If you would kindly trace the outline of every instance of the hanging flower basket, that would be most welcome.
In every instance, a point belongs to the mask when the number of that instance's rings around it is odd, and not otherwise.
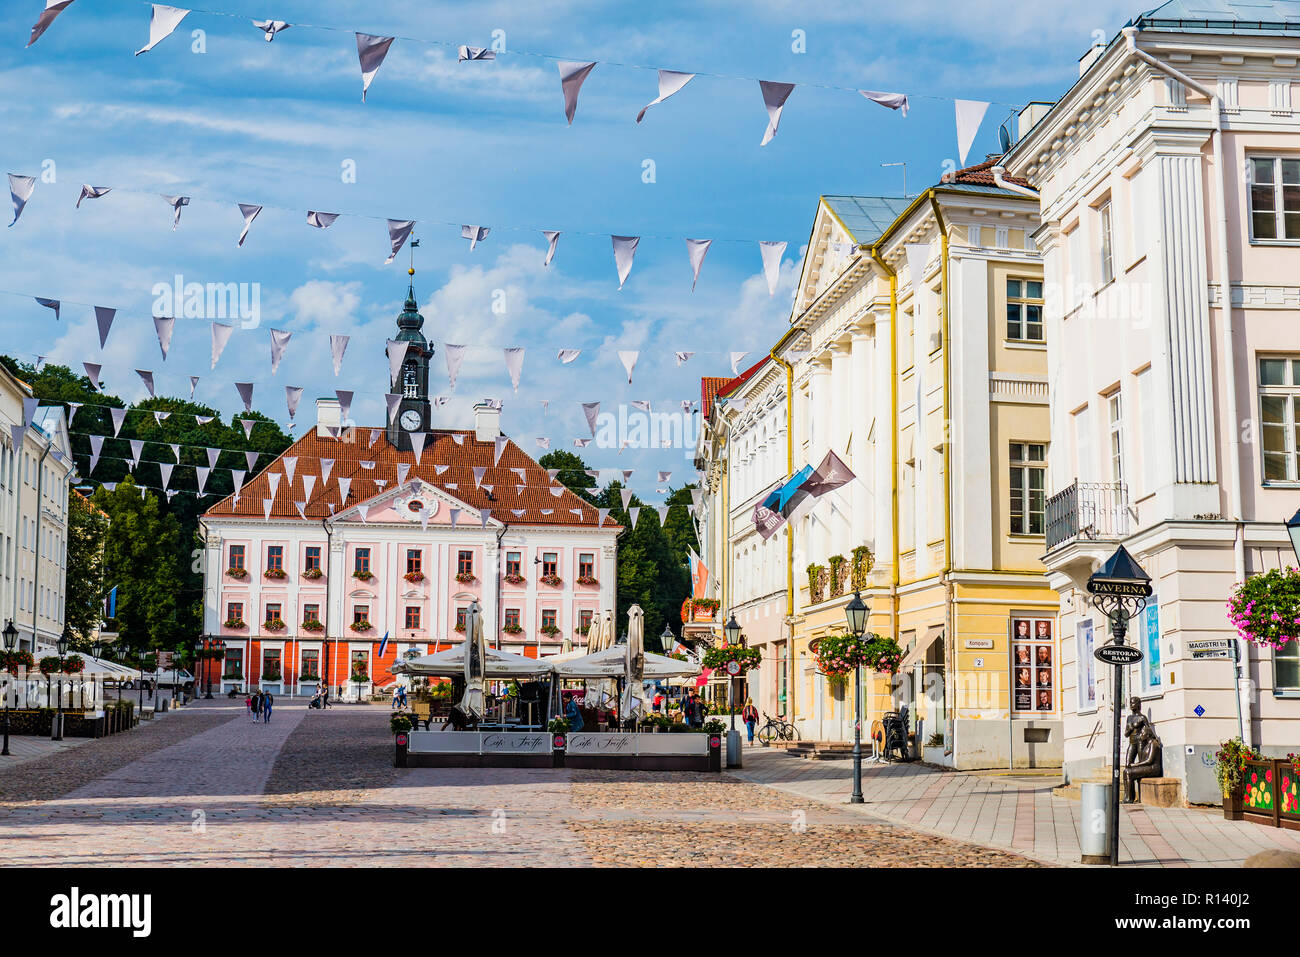
[[[1242,639],[1278,650],[1300,637],[1300,572],[1293,568],[1283,570],[1271,570],[1263,574],[1251,576],[1237,586],[1227,604],[1230,619]]]
[[[0,650],[0,666],[16,676],[20,667],[30,671],[35,665],[34,658],[29,650],[20,650],[10,651]]]
[[[313,567],[304,571],[302,577],[311,580],[317,580],[323,577],[323,571],[318,567]]]
[[[753,668],[758,667],[762,659],[761,649],[738,646],[726,646],[707,649],[704,654],[702,663],[705,668],[726,670],[727,662],[736,661],[740,666],[739,674],[743,675]]]
[[[420,571],[412,571],[407,573],[403,576],[405,580],[410,583],[418,583],[425,580],[424,574]]]
[[[365,683],[369,681],[369,674],[364,670],[358,669],[354,669],[351,674],[351,681],[360,684]]]
[[[40,659],[38,667],[41,673],[47,677],[52,674],[60,670],[61,662],[57,656],[45,656]]]
[[[85,664],[84,659],[79,655],[71,655],[64,659],[62,670],[64,674],[76,674],[80,673],[84,670]]]
[[[859,666],[870,671],[892,674],[896,673],[903,657],[902,649],[893,639],[875,634],[869,634],[859,637],[847,634],[838,634],[821,637],[813,649],[819,672],[833,679],[843,679]]]

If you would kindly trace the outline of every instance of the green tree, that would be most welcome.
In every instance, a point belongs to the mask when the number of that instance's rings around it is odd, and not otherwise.
[[[103,595],[103,557],[109,526],[108,515],[74,489],[69,489],[69,498],[66,565],[65,612],[66,623],[79,650],[87,650],[92,635],[100,621]]]
[[[591,504],[595,504],[598,496],[596,480],[587,474],[588,466],[582,458],[572,452],[558,450],[549,452],[538,460],[542,468],[559,470],[555,479]]]

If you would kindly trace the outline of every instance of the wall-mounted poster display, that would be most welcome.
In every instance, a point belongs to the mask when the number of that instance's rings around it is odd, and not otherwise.
[[[1011,620],[1012,688],[1012,711],[1021,714],[1054,713],[1057,709],[1056,699],[1057,689],[1056,649],[1053,619],[1014,616]]]
[[[1096,692],[1096,661],[1094,657],[1095,640],[1092,619],[1085,619],[1078,622],[1076,628],[1076,656],[1078,675],[1078,712],[1092,712],[1097,709]]]

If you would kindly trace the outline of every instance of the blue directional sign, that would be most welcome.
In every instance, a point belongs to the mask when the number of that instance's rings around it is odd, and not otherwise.
[[[1206,713],[1206,709],[1202,705],[1197,705],[1193,710],[1198,717],[1202,717]]]

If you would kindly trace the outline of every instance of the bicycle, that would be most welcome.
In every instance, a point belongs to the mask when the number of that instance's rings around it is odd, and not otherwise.
[[[760,743],[765,747],[769,746],[773,740],[781,740],[788,741],[799,740],[799,733],[793,724],[781,718],[775,718],[765,713],[766,722],[759,731],[758,736]]]

